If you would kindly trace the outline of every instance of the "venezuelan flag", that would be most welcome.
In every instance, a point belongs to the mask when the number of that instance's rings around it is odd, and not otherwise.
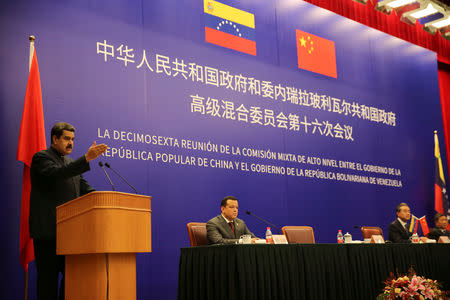
[[[419,220],[416,216],[412,215],[411,218],[411,220],[409,228],[409,232],[413,233],[417,233],[418,228],[418,224]]]
[[[449,206],[448,197],[446,189],[446,185],[444,175],[443,167],[441,158],[438,138],[437,131],[434,131],[435,149],[435,211],[442,214],[447,215],[449,212]]]
[[[232,7],[216,1],[208,0],[204,0],[205,26],[205,41],[217,45],[245,53],[256,56],[255,25],[254,15],[245,11]]]

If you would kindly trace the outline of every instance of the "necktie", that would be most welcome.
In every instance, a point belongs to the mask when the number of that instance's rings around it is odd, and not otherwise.
[[[233,233],[234,236],[235,234],[235,229],[233,223],[234,222],[230,222],[228,223]]]

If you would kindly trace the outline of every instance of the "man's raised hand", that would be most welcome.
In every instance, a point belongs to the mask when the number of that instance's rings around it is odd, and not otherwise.
[[[95,140],[94,142],[90,147],[86,153],[85,156],[87,162],[91,162],[90,161],[95,159],[102,154],[108,149],[108,146],[105,144],[101,144],[97,145]]]

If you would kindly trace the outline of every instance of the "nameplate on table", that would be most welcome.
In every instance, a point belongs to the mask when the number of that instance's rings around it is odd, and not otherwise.
[[[272,235],[273,240],[274,244],[288,244],[287,240],[285,235]]]
[[[369,243],[383,244],[385,243],[384,238],[380,235],[372,235],[371,240],[371,242]]]
[[[439,239],[438,243],[450,243],[450,241],[449,237],[445,236],[441,236]]]

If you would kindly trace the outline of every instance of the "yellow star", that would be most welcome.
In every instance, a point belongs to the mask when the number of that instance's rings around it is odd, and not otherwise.
[[[313,44],[314,45],[313,41],[309,35],[307,38],[309,42],[310,45],[309,46],[308,53],[311,54],[314,50]],[[306,48],[306,45],[305,46]]]
[[[303,35],[301,39],[300,38],[301,45],[302,47],[306,47],[306,41],[303,37]]]

